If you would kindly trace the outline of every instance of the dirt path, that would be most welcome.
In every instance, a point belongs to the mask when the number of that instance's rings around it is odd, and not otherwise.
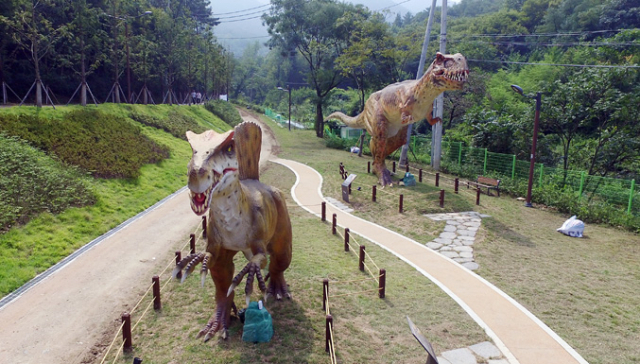
[[[202,221],[190,210],[187,191],[185,190],[117,231],[0,309],[0,364],[39,363],[74,363],[93,362],[101,360],[105,342],[109,342],[120,325],[120,314],[131,309],[150,285],[152,276],[162,271],[172,259],[174,251],[184,246],[189,236]],[[251,115],[243,112],[243,118],[263,125],[263,148],[261,160],[264,164],[279,148],[271,130]]]

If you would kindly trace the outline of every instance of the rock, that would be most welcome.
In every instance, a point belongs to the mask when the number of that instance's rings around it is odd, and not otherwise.
[[[450,245],[452,243],[452,239],[438,238],[437,238],[433,240],[435,241],[433,242],[439,243],[445,245]]]
[[[426,244],[427,247],[433,250],[437,250],[443,246],[444,245],[436,242],[430,242]]]
[[[453,248],[453,249],[458,252],[472,252],[473,250],[473,248],[466,246],[457,246]]]
[[[444,232],[455,232],[457,229],[457,227],[452,225],[446,225],[444,228]]]
[[[457,233],[458,235],[463,236],[475,237],[476,233],[475,231],[463,230],[458,230]],[[441,234],[442,237],[442,234],[446,234],[444,233]]]
[[[479,267],[479,265],[477,263],[473,262],[469,262],[461,264],[466,268],[473,271],[477,270]]]
[[[458,253],[454,251],[441,251],[441,254],[449,258],[454,258],[459,257]]]
[[[454,233],[450,232],[444,232],[439,235],[440,238],[449,239],[454,239],[458,236]]]
[[[473,253],[468,251],[462,251],[464,252],[459,252],[460,257],[465,258],[473,258]]]

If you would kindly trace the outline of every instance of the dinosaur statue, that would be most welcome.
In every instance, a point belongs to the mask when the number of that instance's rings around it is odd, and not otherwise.
[[[371,134],[370,149],[374,160],[373,167],[381,185],[386,186],[392,184],[391,175],[385,165],[385,158],[405,143],[408,125],[426,118],[431,126],[442,120],[432,117],[434,99],[445,90],[461,90],[468,77],[469,72],[465,57],[459,53],[452,55],[445,55],[438,52],[436,58],[421,78],[417,80],[409,80],[392,84],[370,95],[365,104],[363,112],[353,118],[340,112],[335,112],[329,115],[325,120],[336,119],[353,128],[364,128]]]
[[[210,130],[198,135],[188,130],[186,134],[193,151],[192,157],[188,165],[188,184],[191,208],[198,216],[210,211],[206,234],[207,240],[206,252],[193,254],[181,260],[174,270],[174,277],[182,275],[182,281],[192,272],[198,264],[202,262],[201,277],[203,285],[207,270],[211,273],[216,289],[215,295],[216,307],[215,313],[198,335],[208,342],[219,330],[223,339],[227,339],[231,310],[237,311],[234,302],[234,289],[247,274],[245,293],[248,306],[255,275],[260,289],[265,295],[265,304],[269,294],[279,300],[283,297],[291,298],[283,274],[290,264],[292,255],[292,230],[284,195],[277,189],[259,182],[259,162],[262,139],[261,129],[256,123],[244,122],[226,133],[220,134]],[[234,278],[233,258],[238,251],[242,251],[249,262]],[[263,280],[261,272],[267,265],[267,253],[270,257],[267,274]]]

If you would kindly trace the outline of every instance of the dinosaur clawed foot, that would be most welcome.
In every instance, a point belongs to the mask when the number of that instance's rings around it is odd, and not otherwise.
[[[181,283],[193,272],[198,264],[202,262],[201,275],[201,285],[204,286],[205,279],[208,269],[208,264],[210,259],[212,255],[208,253],[195,253],[188,256],[179,261],[174,269],[172,273],[172,277],[176,279],[181,279]]]
[[[276,300],[282,300],[283,296],[289,299],[293,298],[288,290],[288,287],[284,279],[283,271],[270,277],[269,285],[265,297],[265,302],[268,297],[272,296],[276,298]]]
[[[225,301],[218,303],[215,314],[211,318],[202,330],[198,334],[198,338],[204,337],[204,342],[208,341],[215,336],[216,333],[220,332],[222,339],[226,340],[228,337],[228,331],[230,320],[230,312],[232,308],[237,315],[237,308],[231,298]]]
[[[237,287],[246,274],[247,276],[245,291],[247,308],[249,306],[250,300],[250,296],[253,291],[253,283],[254,277],[257,279],[259,288],[262,292],[267,292],[266,287],[265,280],[261,273],[260,267],[257,263],[253,262],[249,262],[233,279],[228,291],[227,296],[231,295],[236,287]]]
[[[379,182],[382,187],[391,186],[393,185],[393,180],[392,182],[391,174],[389,170],[385,168],[383,168],[379,176]]]

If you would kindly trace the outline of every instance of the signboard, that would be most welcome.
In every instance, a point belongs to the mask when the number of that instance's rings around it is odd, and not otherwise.
[[[350,174],[344,181],[341,186],[342,186],[342,197],[345,202],[349,202],[349,194],[350,186],[353,181],[353,180],[358,176],[354,174]]]

